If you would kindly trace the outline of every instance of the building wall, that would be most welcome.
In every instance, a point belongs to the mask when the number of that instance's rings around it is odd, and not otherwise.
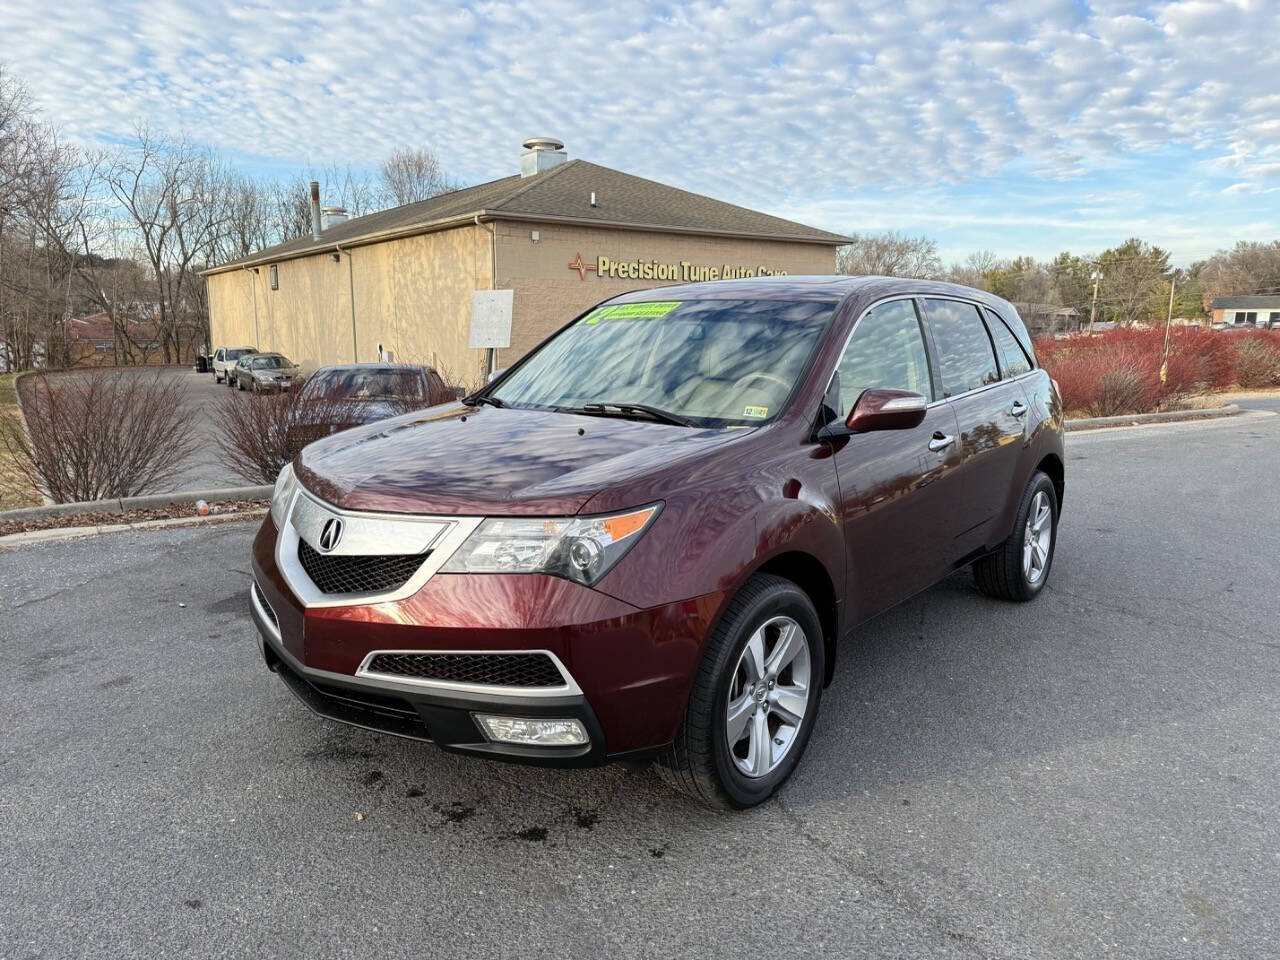
[[[480,227],[471,226],[352,248],[335,263],[330,252],[278,262],[278,290],[270,289],[270,266],[262,264],[257,274],[239,269],[207,277],[213,345],[248,345],[285,354],[309,371],[326,364],[377,361],[379,344],[394,353],[397,361],[427,363],[462,382],[472,382],[480,372],[484,352],[467,348],[472,291],[490,287],[490,235]],[[354,288],[356,325],[353,338],[351,301]],[[258,304],[255,333],[254,290]]]
[[[503,221],[496,223],[498,287],[514,289],[512,342],[509,349],[498,351],[497,366],[507,366],[577,314],[604,299],[631,290],[669,285],[677,281],[599,277],[590,269],[581,274],[569,266],[579,255],[586,266],[595,267],[601,254],[615,261],[652,260],[678,265],[684,260],[696,267],[764,269],[794,275],[835,273],[835,248],[829,245],[759,240],[702,237],[632,230]],[[538,232],[537,243],[532,240],[533,230]]]
[[[449,381],[470,386],[480,381],[485,352],[467,347],[472,291],[490,288],[490,234],[482,226],[469,226],[352,248],[349,279],[347,254],[335,263],[329,253],[277,262],[278,290],[270,290],[270,268],[263,264],[256,273],[236,269],[207,277],[213,347],[248,345],[285,354],[308,371],[327,364],[377,360],[378,344],[394,352],[396,360],[434,365]],[[601,300],[625,291],[684,281],[598,277],[593,271],[578,272],[568,266],[580,254],[585,266],[595,267],[601,254],[615,261],[652,260],[677,265],[686,260],[694,267],[808,274],[834,273],[835,249],[829,245],[741,239],[706,238],[642,231],[499,221],[493,224],[499,288],[514,289],[512,347],[498,351],[497,365],[507,366],[572,317]],[[350,290],[354,281],[356,328],[353,346]]]

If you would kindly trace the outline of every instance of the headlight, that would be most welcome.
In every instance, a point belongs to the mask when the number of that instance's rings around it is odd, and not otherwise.
[[[275,483],[270,504],[270,513],[277,529],[282,528],[287,509],[298,485],[291,466],[287,464],[281,471]]]
[[[599,581],[634,545],[660,511],[661,503],[607,516],[550,519],[498,518],[485,520],[449,559],[441,572],[462,573],[544,573],[562,577],[590,586]]]

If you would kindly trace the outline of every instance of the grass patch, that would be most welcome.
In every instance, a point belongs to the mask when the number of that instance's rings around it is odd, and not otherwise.
[[[0,446],[0,511],[40,505],[43,501],[38,491],[30,485],[18,470],[7,452]],[[14,383],[16,374],[0,374],[0,417],[8,418],[16,422],[19,415]]]

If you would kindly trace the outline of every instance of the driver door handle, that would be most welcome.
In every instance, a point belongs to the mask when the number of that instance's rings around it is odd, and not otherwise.
[[[935,432],[928,445],[930,451],[937,452],[944,450],[954,442],[955,438],[953,435],[946,435],[940,432]]]
[[[1010,410],[1011,414],[1016,417],[1021,417],[1026,413],[1027,409],[1026,405],[1023,402],[1015,400]]]

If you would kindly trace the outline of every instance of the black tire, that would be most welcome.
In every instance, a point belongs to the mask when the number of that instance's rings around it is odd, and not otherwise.
[[[1032,477],[1022,497],[1012,533],[994,552],[977,560],[972,567],[976,584],[983,593],[994,598],[1018,602],[1027,602],[1037,597],[1049,579],[1056,543],[1058,523],[1058,504],[1056,491],[1050,478],[1038,470]],[[1028,520],[1033,502],[1043,492],[1049,504],[1051,528],[1047,558],[1038,579],[1031,581],[1024,570],[1023,556]]]
[[[658,772],[670,786],[703,804],[720,809],[743,809],[763,803],[787,781],[803,754],[818,714],[825,672],[825,649],[820,620],[809,596],[792,582],[776,576],[759,574],[750,579],[735,596],[707,642],[680,727],[672,744],[658,760]],[[807,707],[790,747],[773,771],[760,778],[747,777],[734,763],[726,737],[726,708],[740,657],[755,630],[771,618],[784,615],[793,619],[805,632],[810,661]]]
[[[215,371],[214,376],[215,384],[222,384],[222,379]]]
[[[241,392],[245,391],[244,383],[238,377],[236,382],[238,389]]]

